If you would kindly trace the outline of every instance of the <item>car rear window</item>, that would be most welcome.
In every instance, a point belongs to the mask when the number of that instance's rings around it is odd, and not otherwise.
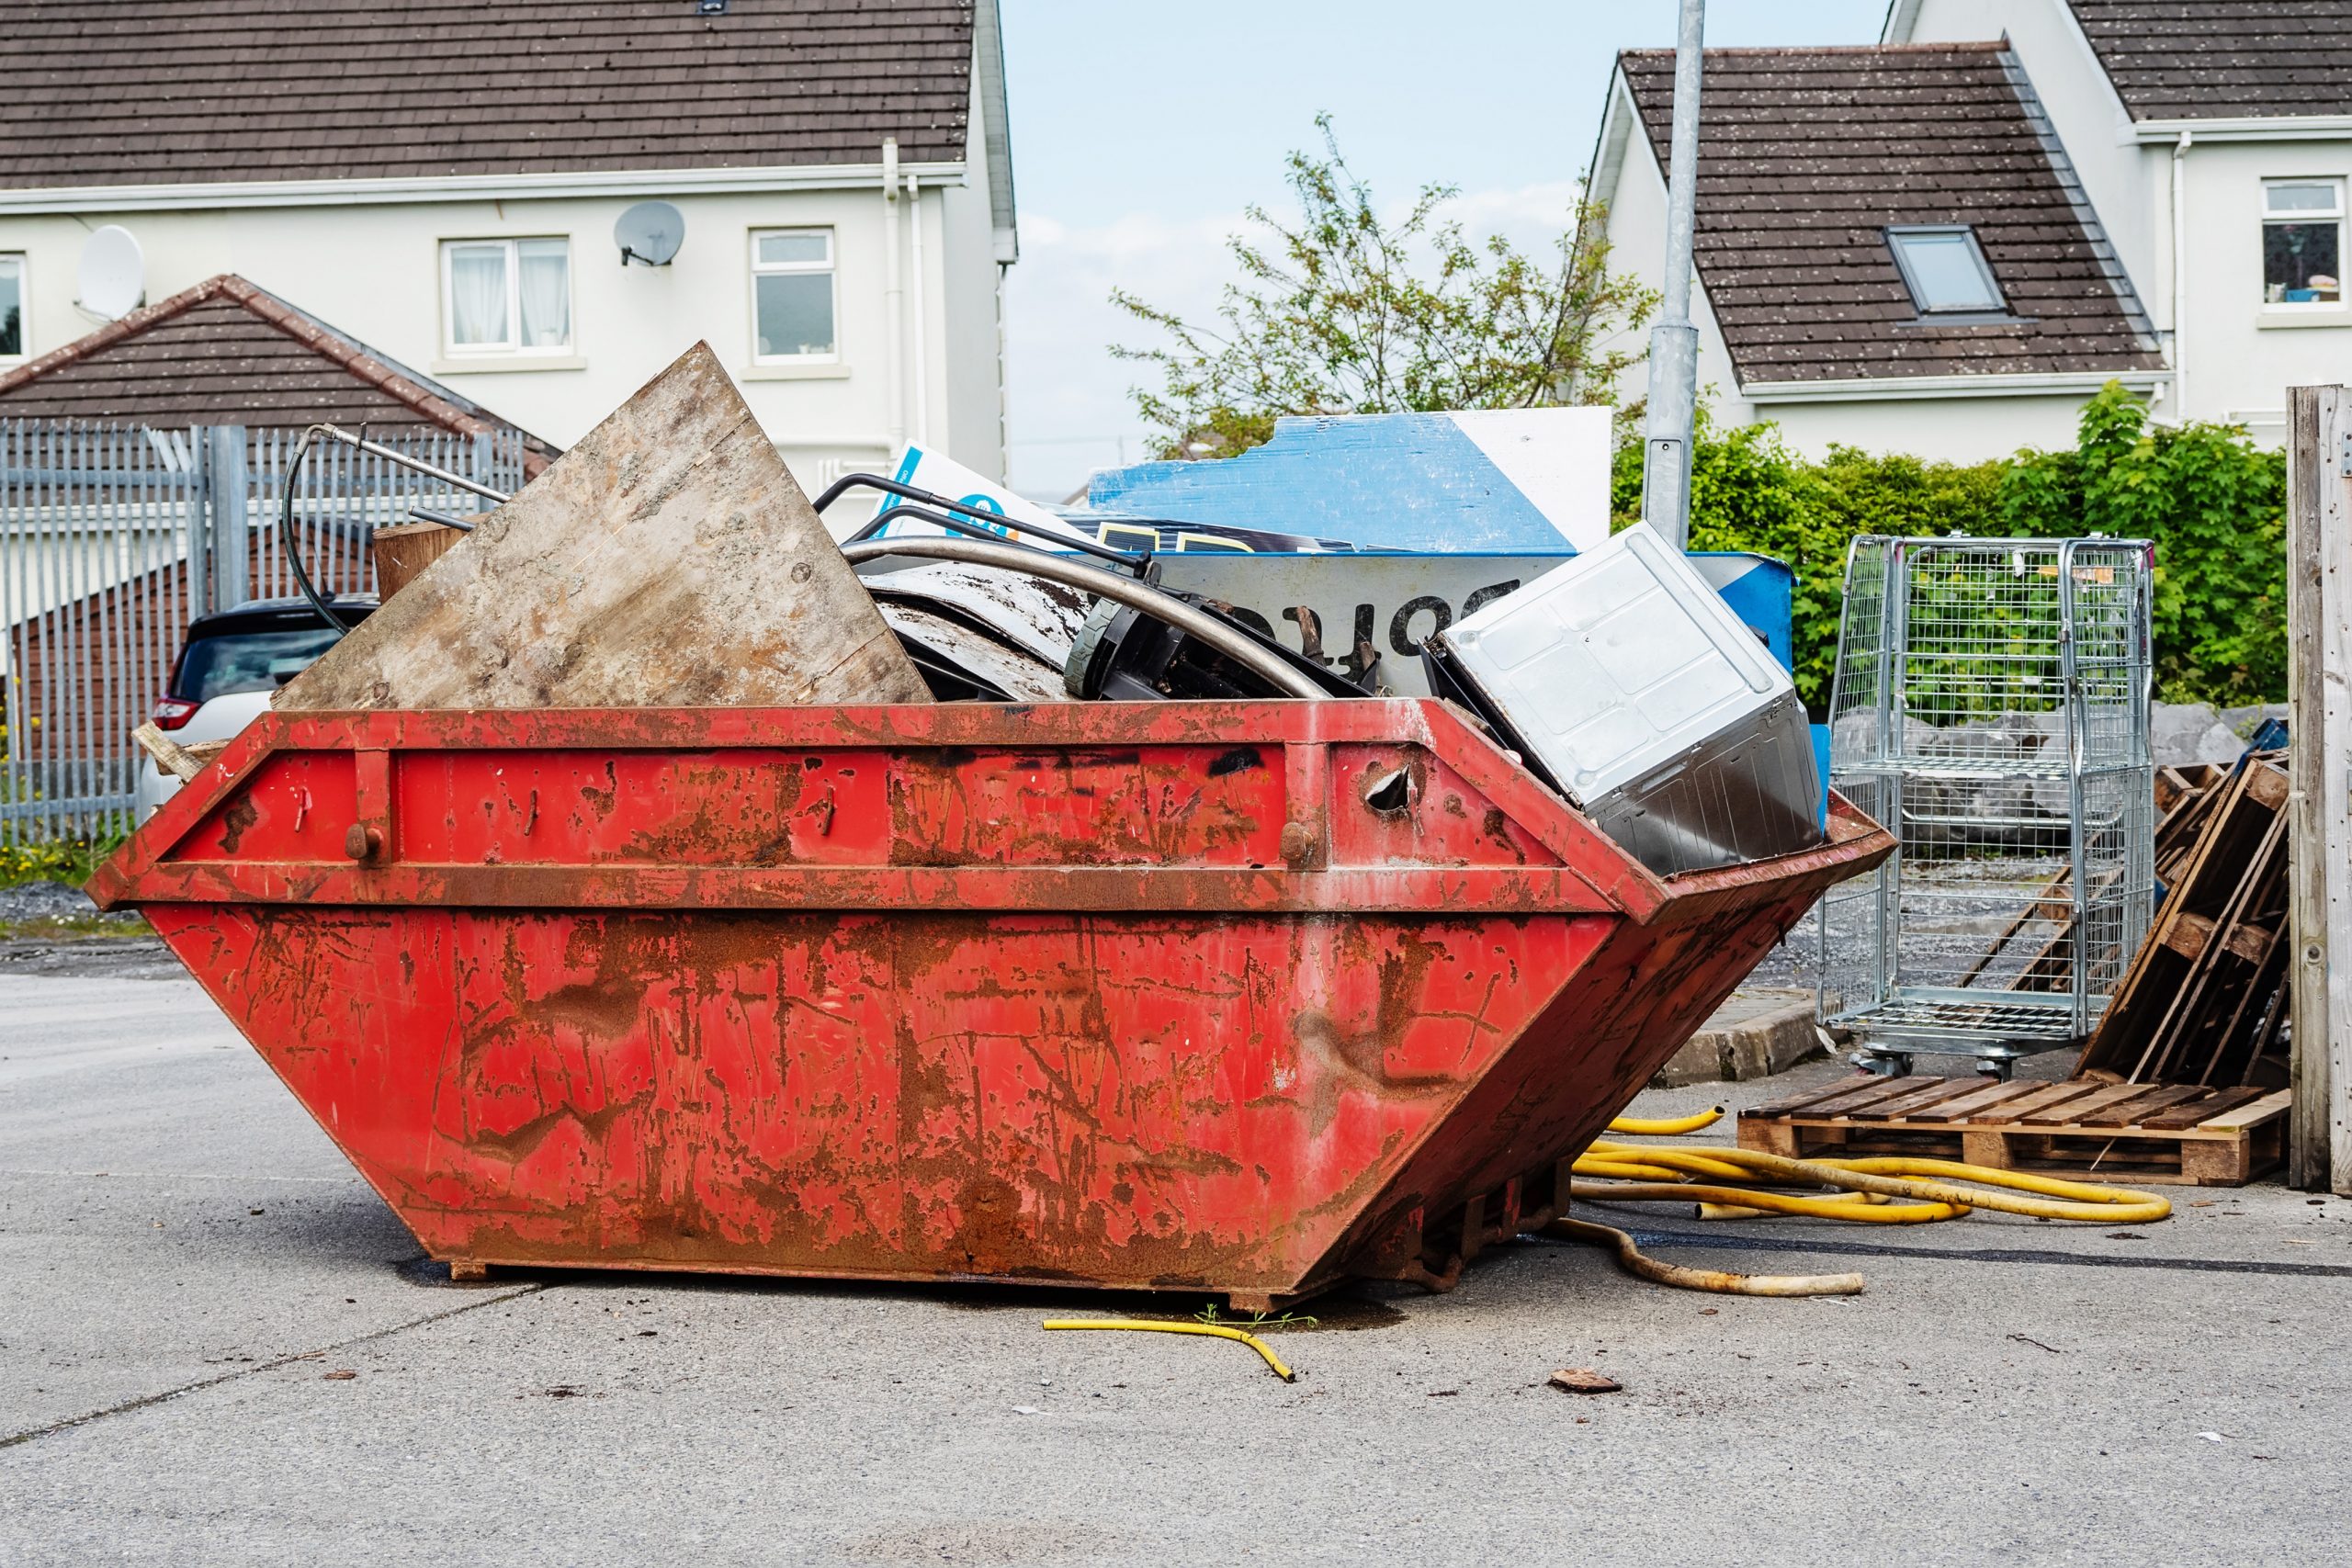
[[[187,644],[171,694],[187,700],[201,702],[233,693],[274,690],[314,660],[336,641],[337,633],[324,627],[295,627],[282,630],[247,630],[199,637]]]

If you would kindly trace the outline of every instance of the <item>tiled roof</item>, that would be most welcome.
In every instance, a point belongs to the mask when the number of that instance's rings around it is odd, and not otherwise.
[[[290,428],[320,421],[382,428],[431,426],[469,435],[515,430],[514,425],[451,390],[402,367],[240,277],[221,274],[0,375],[0,417],[67,419],[171,427],[199,423],[241,423],[249,427]],[[524,432],[526,471],[535,473],[557,450]]]
[[[2352,8],[2343,0],[2071,0],[2073,11],[2118,93],[2134,118],[2188,118],[2352,114]]]
[[[1743,383],[1980,373],[2101,372],[2160,367],[2144,319],[2022,73],[2000,43],[1834,49],[1708,51],[1705,60],[1695,252],[1699,276]],[[1884,237],[1888,225],[1971,224],[2017,320],[1981,324],[1923,323]],[[1623,53],[1620,63],[1660,169],[1667,164],[1671,112],[1672,52]]]
[[[723,15],[699,16],[695,0],[6,0],[0,12],[9,66],[0,103],[0,187],[870,164],[891,135],[907,161],[956,161],[963,156],[973,65],[973,6],[939,0],[730,0]]]

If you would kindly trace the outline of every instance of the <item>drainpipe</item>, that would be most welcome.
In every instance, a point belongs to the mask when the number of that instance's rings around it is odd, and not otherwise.
[[[887,368],[887,421],[891,457],[894,462],[905,444],[907,428],[903,358],[903,290],[897,203],[899,198],[899,151],[895,138],[885,138],[882,146],[886,276]]]
[[[2185,317],[2188,301],[2186,270],[2188,245],[2185,204],[2186,191],[2185,159],[2192,145],[2192,132],[2183,129],[2173,151],[2171,167],[2172,268],[2172,420],[2181,424],[2188,421]]]
[[[912,299],[912,367],[913,432],[916,444],[928,446],[928,418],[929,396],[925,297],[927,292],[919,178],[910,174],[905,180],[909,228]]]
[[[1691,454],[1695,419],[1697,331],[1690,317],[1705,0],[1682,0],[1676,58],[1669,162],[1667,248],[1661,314],[1650,335],[1642,519],[1679,551],[1688,548]]]

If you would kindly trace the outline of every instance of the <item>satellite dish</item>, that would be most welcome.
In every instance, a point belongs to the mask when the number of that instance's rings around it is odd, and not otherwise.
[[[143,255],[134,236],[123,227],[109,225],[96,230],[85,243],[78,267],[79,305],[83,310],[108,321],[119,320],[144,301]]]
[[[678,208],[665,201],[649,200],[628,207],[616,220],[614,236],[625,265],[633,261],[654,266],[667,265],[682,246],[684,225],[684,216]]]

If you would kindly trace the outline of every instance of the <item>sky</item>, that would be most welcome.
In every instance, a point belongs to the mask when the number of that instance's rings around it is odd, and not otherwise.
[[[1498,231],[1524,248],[1547,249],[1558,236],[1592,151],[1616,51],[1672,46],[1678,7],[1668,0],[1191,0],[1175,7],[1126,0],[1001,0],[1021,252],[1005,285],[1010,480],[1022,493],[1057,501],[1082,485],[1091,469],[1143,459],[1147,431],[1127,391],[1152,368],[1113,359],[1109,344],[1151,345],[1156,336],[1107,302],[1114,286],[1191,320],[1207,320],[1232,272],[1224,244],[1252,202],[1283,213],[1283,157],[1314,143],[1316,115],[1329,112],[1343,152],[1383,205],[1403,205],[1430,182],[1460,187],[1459,216],[1472,235]],[[1713,0],[1707,19],[1711,47],[1875,42],[1887,0]]]

